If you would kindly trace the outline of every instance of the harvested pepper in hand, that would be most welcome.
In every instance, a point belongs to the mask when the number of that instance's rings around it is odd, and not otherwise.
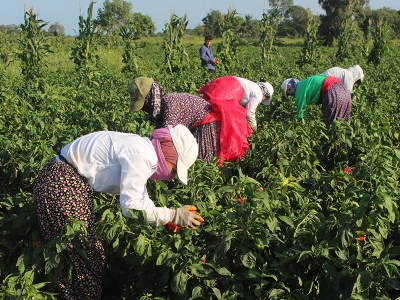
[[[171,222],[169,222],[163,226],[170,234],[173,234],[177,232],[182,229],[182,226],[177,225]],[[198,211],[197,213],[197,209],[195,206],[191,206],[187,208],[189,209],[188,210],[193,213],[199,215]],[[197,220],[202,223],[204,222],[204,219],[201,217],[200,216]]]

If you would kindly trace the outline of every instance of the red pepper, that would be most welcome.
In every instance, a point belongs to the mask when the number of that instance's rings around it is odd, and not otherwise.
[[[168,222],[168,223],[164,225],[164,228],[171,234],[178,232],[182,227],[171,222]]]
[[[342,170],[346,173],[349,174],[351,174],[352,170],[351,168],[346,167]]]
[[[245,199],[237,198],[236,199],[238,204],[245,204],[246,202],[246,200]]]
[[[206,260],[202,259],[201,261],[203,262],[201,263],[205,265],[203,266],[207,269],[210,267],[208,266]]]
[[[219,276],[216,276],[215,280],[216,282],[216,287],[222,292],[226,291],[225,290],[225,287],[223,285],[222,281],[221,281]]]

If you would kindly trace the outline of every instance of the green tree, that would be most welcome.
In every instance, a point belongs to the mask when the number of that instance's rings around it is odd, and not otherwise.
[[[129,26],[130,19],[132,14],[132,5],[129,1],[121,0],[106,0],[103,5],[103,8],[98,9],[98,15],[94,22],[98,27],[101,31],[113,34],[118,33],[121,26]]]
[[[293,0],[269,0],[269,5],[272,9],[276,11],[278,15],[280,15],[281,19],[282,17],[283,19],[288,9],[293,6]]]
[[[215,10],[211,10],[207,15],[206,17],[202,19],[206,34],[210,34],[214,37],[220,37],[222,36],[221,25],[223,21],[223,17],[220,11]]]
[[[252,19],[254,18],[250,15],[245,15],[245,16],[239,30],[239,35],[246,38],[256,38],[259,34],[259,29],[260,23],[258,20]]]
[[[149,36],[153,35],[156,29],[155,25],[153,21],[150,16],[141,14],[142,13],[133,13],[132,16],[133,24],[136,30],[138,36]]]
[[[342,24],[347,17],[350,12],[356,20],[361,24],[365,17],[365,6],[369,4],[369,0],[318,0],[318,2],[325,11],[326,15],[321,17],[321,29],[320,34],[325,36],[325,45],[332,45],[335,38],[339,35]]]
[[[283,36],[304,36],[307,34],[308,18],[307,10],[301,6],[293,5],[288,8],[284,14],[284,18],[279,27],[278,35]]]
[[[199,24],[193,29],[193,33],[198,36],[204,36],[205,34],[205,27],[200,24]]]
[[[57,36],[61,36],[65,35],[65,31],[64,26],[60,25],[57,21],[49,26],[48,30],[47,30],[50,35]]]
[[[20,26],[15,24],[10,24],[12,25],[0,25],[0,32],[4,32],[8,34],[19,34],[21,32],[21,28]]]
[[[400,37],[400,11],[396,11],[395,9],[384,7],[376,10],[372,10],[369,8],[366,9],[366,18],[363,24],[363,28],[364,32],[367,32],[369,24],[369,20],[373,20],[374,24],[375,23],[383,22],[387,24],[389,30],[389,34],[391,38]]]

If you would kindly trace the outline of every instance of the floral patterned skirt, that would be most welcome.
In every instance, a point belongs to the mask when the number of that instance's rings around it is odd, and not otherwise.
[[[351,96],[350,94],[342,83],[336,83],[331,86],[322,100],[322,111],[326,126],[330,126],[333,121],[338,118],[346,121],[350,121],[351,107]]]
[[[87,231],[86,239],[89,241],[89,246],[81,242],[81,246],[85,251],[89,260],[83,259],[75,249],[72,243],[68,243],[66,254],[70,262],[73,266],[72,275],[72,281],[68,280],[67,268],[64,269],[58,281],[57,285],[63,299],[100,299],[102,291],[102,277],[105,259],[104,250],[100,240],[96,239],[96,232],[92,189],[85,178],[80,175],[75,168],[63,162],[58,161],[54,158],[47,163],[42,169],[34,183],[34,198],[41,231],[46,242],[58,237],[62,228],[65,224],[70,223],[72,219],[83,221]]]
[[[217,121],[213,122],[198,126],[193,133],[198,143],[199,149],[198,157],[204,161],[211,162],[214,158],[219,156],[220,146],[220,142],[221,122]]]

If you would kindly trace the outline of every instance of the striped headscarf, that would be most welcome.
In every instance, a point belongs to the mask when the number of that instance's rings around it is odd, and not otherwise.
[[[262,92],[263,96],[264,96],[268,99],[270,99],[270,90],[269,92],[266,86],[263,82],[256,82],[256,83],[260,88]]]

